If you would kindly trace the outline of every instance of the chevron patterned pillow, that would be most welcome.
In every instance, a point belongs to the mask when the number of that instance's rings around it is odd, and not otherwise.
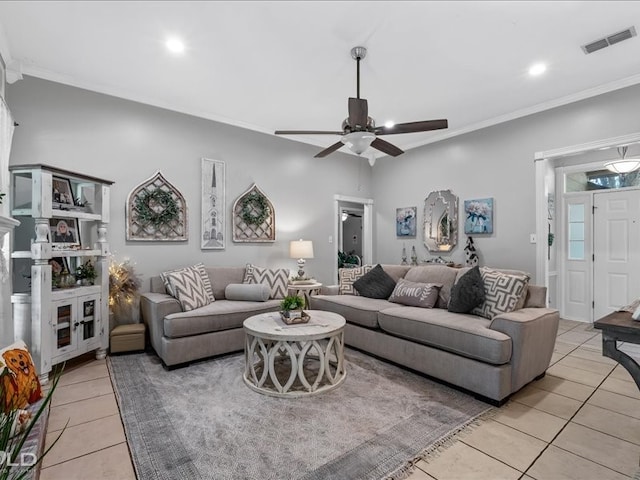
[[[480,271],[485,292],[485,301],[480,305],[472,310],[471,313],[477,315],[490,319],[492,319],[498,314],[511,312],[516,309],[519,300],[525,291],[530,277],[526,274],[506,273],[484,267],[481,267]]]
[[[267,285],[270,290],[270,299],[276,299],[283,298],[287,295],[288,289],[288,284],[290,272],[289,269],[270,269],[258,267],[254,265],[248,264],[246,267],[245,277],[243,283],[257,283]]]
[[[215,299],[212,286],[208,275],[204,266],[201,262],[192,266],[173,270],[161,273],[161,277],[165,286],[166,292],[172,296],[176,297],[172,289],[172,287],[168,279],[168,274],[185,270],[193,270],[199,274],[201,278],[204,285],[205,291],[211,302],[213,302]]]
[[[197,266],[187,268],[163,273],[163,277],[167,283],[170,292],[180,303],[183,311],[188,311],[205,306],[213,302],[214,300],[211,290],[211,285],[207,286],[203,279],[202,273]]]

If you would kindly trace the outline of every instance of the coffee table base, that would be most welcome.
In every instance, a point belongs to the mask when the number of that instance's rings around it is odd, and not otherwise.
[[[293,340],[269,340],[247,334],[245,346],[245,372],[243,376],[244,382],[253,390],[263,394],[278,397],[301,397],[326,392],[338,387],[346,379],[346,371],[344,365],[344,332],[340,331],[336,334],[320,340],[299,341]],[[310,375],[316,378],[306,378]]]

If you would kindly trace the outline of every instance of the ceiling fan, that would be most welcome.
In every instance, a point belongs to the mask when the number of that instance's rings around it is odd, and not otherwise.
[[[273,133],[277,135],[296,135],[333,134],[342,136],[341,140],[318,153],[314,158],[324,157],[345,145],[358,155],[362,153],[370,146],[384,153],[394,157],[404,153],[402,149],[378,137],[386,135],[422,132],[448,128],[448,121],[444,119],[403,123],[387,126],[376,127],[373,119],[368,116],[368,104],[366,99],[360,98],[360,61],[365,58],[367,51],[366,47],[358,46],[351,49],[351,56],[357,61],[357,98],[348,98],[348,117],[343,121],[342,131],[292,130],[278,130]]]

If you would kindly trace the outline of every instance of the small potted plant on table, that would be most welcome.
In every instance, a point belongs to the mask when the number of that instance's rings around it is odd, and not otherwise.
[[[300,323],[305,323],[309,321],[310,317],[302,310],[305,306],[305,301],[303,297],[295,295],[289,295],[284,297],[280,304],[281,308],[281,317],[285,323],[289,324]]]

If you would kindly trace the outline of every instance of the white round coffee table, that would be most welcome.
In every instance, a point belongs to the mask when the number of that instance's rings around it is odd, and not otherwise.
[[[245,382],[251,389],[264,394],[280,397],[299,397],[329,391],[339,386],[347,378],[344,363],[344,333],[345,319],[340,314],[316,310],[304,310],[311,317],[309,323],[288,325],[281,320],[279,312],[265,313],[247,318],[243,323],[245,332],[245,371],[243,377]]]

